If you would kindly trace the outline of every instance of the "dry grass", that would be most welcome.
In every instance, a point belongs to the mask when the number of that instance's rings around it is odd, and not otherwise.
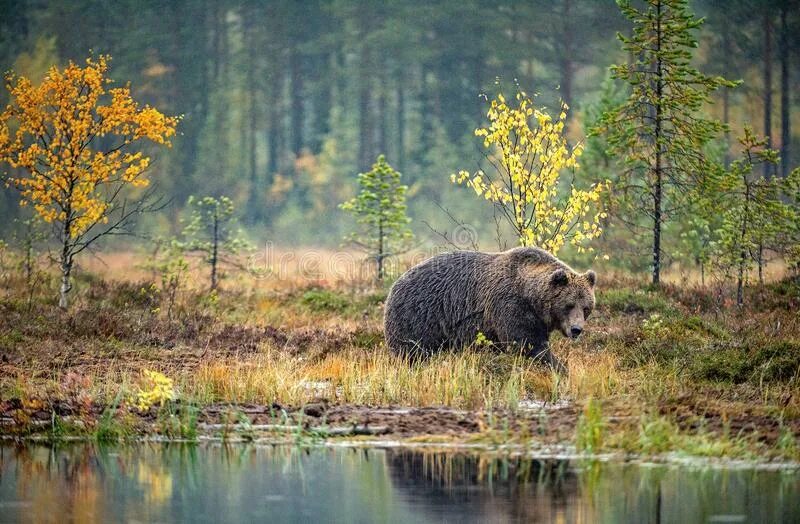
[[[444,406],[467,409],[475,409],[496,407],[515,408],[521,399],[539,397],[542,392],[553,387],[553,376],[522,357],[474,351],[441,355],[427,361],[410,363],[382,349],[368,350],[351,348],[312,361],[301,357],[288,357],[279,351],[268,350],[245,362],[240,360],[221,360],[201,365],[195,372],[180,383],[185,394],[202,402],[225,401],[260,403],[302,404],[321,397],[348,404],[426,406]]]

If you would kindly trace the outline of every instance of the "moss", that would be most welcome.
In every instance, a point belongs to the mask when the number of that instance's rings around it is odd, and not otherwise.
[[[364,308],[377,307],[381,305],[386,299],[388,294],[387,290],[382,289],[375,292],[363,295],[357,302],[357,305]]]
[[[382,304],[386,298],[386,292],[382,290],[366,294],[353,294],[334,290],[319,288],[313,288],[305,291],[299,296],[290,297],[290,300],[316,313],[334,313],[350,317],[359,316],[368,312],[380,313]]]
[[[9,350],[14,348],[15,346],[24,342],[25,338],[21,332],[15,328],[10,331],[5,333],[0,334],[0,350],[5,349]]]
[[[800,372],[800,342],[782,341],[779,341],[769,344],[756,352],[754,360],[756,366],[764,380],[785,382],[797,377]]]
[[[776,282],[768,284],[768,289],[774,293],[782,297],[789,297],[797,299],[800,299],[800,276],[790,276]]]
[[[383,342],[384,336],[382,331],[357,331],[353,336],[352,342],[354,347],[367,349],[372,348],[378,348]]]
[[[719,339],[724,339],[728,337],[727,331],[718,325],[707,321],[698,316],[694,316],[682,317],[678,318],[671,326],[675,329],[679,329],[686,333],[691,333],[707,337],[711,337]]]
[[[712,381],[727,382],[737,384],[749,381],[758,382],[787,382],[797,377],[800,372],[800,343],[789,341],[778,341],[769,343],[759,348],[733,347],[708,351],[701,355],[695,362],[695,375],[700,378]]]
[[[746,381],[752,371],[752,364],[745,358],[746,354],[740,350],[734,349],[726,349],[707,352],[699,357],[694,364],[695,374],[698,378],[719,382],[741,383]]]
[[[647,314],[658,313],[664,315],[673,315],[676,311],[675,305],[659,292],[651,290],[636,290],[628,288],[619,288],[617,289],[608,289],[598,292],[597,303],[602,307],[606,307],[613,312],[620,312],[630,314]]]
[[[305,292],[302,296],[301,303],[313,311],[318,312],[342,312],[349,308],[351,302],[343,295],[333,291],[322,289],[313,289]]]

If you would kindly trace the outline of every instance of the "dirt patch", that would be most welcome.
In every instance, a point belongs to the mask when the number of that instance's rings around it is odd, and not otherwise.
[[[47,374],[55,370],[62,372],[74,371],[86,373],[114,369],[135,371],[143,368],[174,369],[190,373],[203,362],[234,358],[244,361],[271,347],[285,352],[287,356],[306,355],[310,357],[321,357],[362,339],[374,340],[377,335],[370,330],[314,327],[308,326],[293,328],[271,325],[251,325],[222,322],[216,318],[198,313],[171,320],[139,310],[99,308],[80,309],[67,313],[44,308],[31,311],[14,304],[0,302],[0,376],[12,377],[21,376],[24,369],[26,378],[35,378],[40,369]]]
[[[184,437],[174,425],[185,423],[186,409],[192,409],[194,433],[206,436],[256,438],[293,435],[297,438],[369,435],[385,438],[421,441],[444,439],[453,442],[558,445],[573,443],[582,409],[574,404],[542,405],[532,409],[508,410],[463,410],[441,407],[374,406],[330,404],[323,398],[301,406],[219,403],[198,407],[174,404],[168,416],[154,407],[143,413],[130,406],[111,407],[88,400],[11,399],[0,401],[0,435],[51,437],[57,426],[69,426],[80,435],[93,436],[104,418],[110,417],[127,427],[122,434],[129,436],[164,435],[170,437]],[[676,422],[682,431],[748,439],[766,446],[775,446],[787,428],[800,438],[800,420],[781,421],[778,417],[752,409],[740,409],[732,413],[720,407],[704,405],[696,399],[685,398],[664,403],[659,407],[659,413]],[[608,434],[630,429],[639,419],[629,408],[609,406],[604,407],[604,427]]]
[[[700,401],[694,397],[683,397],[665,403],[660,406],[660,413],[667,416],[676,422],[681,430],[694,432],[703,431],[731,437],[751,437],[760,442],[770,445],[775,444],[780,437],[782,428],[788,429],[796,435],[800,437],[800,418],[790,417],[783,418],[767,412],[762,408],[743,405],[718,404],[711,401]]]
[[[492,434],[500,432],[528,437],[544,443],[559,443],[572,438],[578,414],[572,405],[540,410],[506,411],[459,410],[442,407],[421,407],[334,405],[321,401],[297,407],[248,404],[213,404],[200,408],[196,415],[196,422],[204,433],[213,434],[223,430],[233,433],[271,432],[280,431],[284,428],[291,431],[335,431],[340,434],[347,434],[346,429],[353,428],[353,434],[375,434],[390,436],[394,438],[420,438],[428,436],[447,436],[465,441],[472,435],[484,435],[491,439]],[[56,416],[62,422],[79,421],[89,430],[110,408],[93,402],[82,405],[72,401],[22,400],[14,398],[0,402],[0,434],[15,435],[49,434]],[[155,408],[142,413],[131,407],[119,407],[113,417],[126,420],[133,432],[143,435],[160,433],[162,417]],[[174,411],[179,417],[181,408],[176,406]]]

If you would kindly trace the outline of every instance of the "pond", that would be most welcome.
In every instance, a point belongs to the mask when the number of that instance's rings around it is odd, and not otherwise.
[[[124,445],[64,444],[57,447],[0,444],[0,522],[538,522],[800,522],[800,473],[796,470],[710,467],[503,457],[496,454],[333,447],[304,448],[237,444],[139,444]]]

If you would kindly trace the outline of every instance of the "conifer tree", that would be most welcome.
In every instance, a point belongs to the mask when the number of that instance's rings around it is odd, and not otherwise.
[[[778,152],[768,147],[767,139],[756,136],[749,127],[745,127],[744,136],[739,140],[742,147],[742,157],[732,163],[729,170],[721,172],[719,177],[715,177],[714,186],[717,197],[717,209],[721,209],[721,222],[717,244],[718,260],[724,269],[735,272],[737,284],[737,306],[744,304],[743,289],[746,275],[754,263],[758,265],[760,281],[763,267],[763,253],[765,248],[780,250],[785,247],[791,248],[795,236],[800,215],[793,201],[797,201],[800,172],[796,170],[785,179],[777,177],[766,177],[762,174],[756,174],[754,167],[759,164],[776,165],[778,161]]]
[[[624,169],[616,189],[625,222],[640,225],[642,214],[649,219],[652,236],[652,283],[659,284],[662,264],[662,228],[665,221],[677,213],[699,178],[708,171],[709,163],[703,148],[725,128],[719,121],[704,117],[700,112],[712,92],[721,87],[733,87],[737,84],[718,76],[707,76],[691,66],[692,51],[698,46],[694,33],[703,23],[703,19],[696,19],[689,10],[686,0],[646,0],[643,9],[636,9],[629,0],[618,0],[619,7],[634,26],[631,38],[618,34],[623,48],[632,58],[631,62],[612,66],[612,77],[628,84],[630,91],[628,98],[620,105],[604,113],[594,133],[606,132],[610,153],[624,156]]]
[[[183,232],[186,240],[180,243],[183,250],[200,253],[203,257],[204,262],[210,266],[210,291],[216,291],[218,287],[220,278],[220,266],[224,264],[238,266],[237,256],[251,249],[250,244],[245,239],[241,230],[236,227],[235,207],[231,199],[225,196],[217,198],[208,196],[200,199],[191,196],[186,204],[191,211],[190,220]]]
[[[410,221],[406,214],[406,206],[405,202],[407,186],[400,184],[401,174],[390,166],[383,155],[379,155],[370,172],[358,174],[359,193],[356,197],[340,205],[341,209],[350,213],[356,218],[359,229],[344,239],[367,252],[369,257],[375,260],[377,279],[384,279],[384,259],[404,250],[413,237],[408,225]]]

